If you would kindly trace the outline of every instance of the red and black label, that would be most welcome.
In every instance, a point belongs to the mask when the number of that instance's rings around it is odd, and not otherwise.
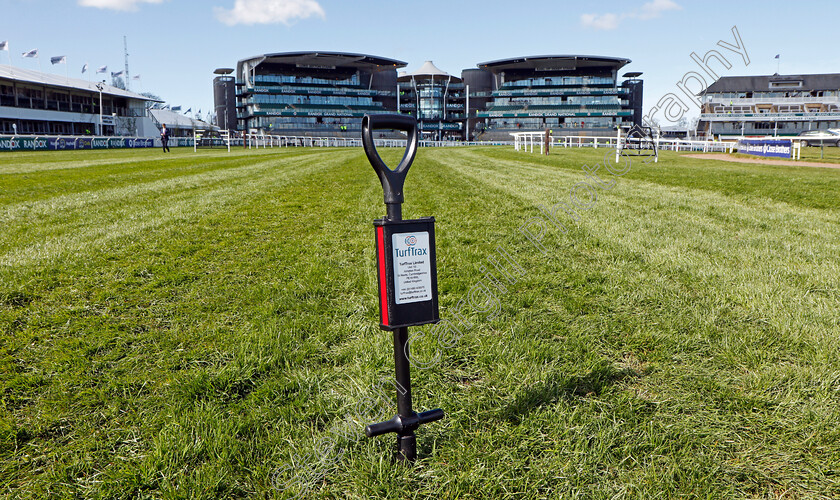
[[[375,220],[376,247],[379,301],[380,307],[380,327],[388,331],[403,327],[439,322],[434,227],[434,217],[413,220],[393,221],[385,219]]]

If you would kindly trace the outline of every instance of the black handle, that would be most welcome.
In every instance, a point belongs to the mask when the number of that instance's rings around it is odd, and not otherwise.
[[[400,417],[396,416],[389,420],[374,424],[370,424],[365,427],[365,433],[367,437],[374,437],[383,434],[393,432],[395,433],[402,432],[403,426]]]
[[[445,415],[442,409],[435,409],[423,412],[418,415],[420,424],[424,424],[430,422],[436,421],[442,419]]]
[[[362,122],[362,141],[364,150],[370,162],[377,174],[383,187],[385,204],[400,204],[404,202],[403,189],[406,176],[415,156],[418,144],[418,129],[416,117],[396,114],[376,114],[374,115],[364,115]],[[402,159],[397,167],[393,170],[389,169],[376,152],[373,134],[374,130],[390,129],[403,131],[407,132],[407,147]]]

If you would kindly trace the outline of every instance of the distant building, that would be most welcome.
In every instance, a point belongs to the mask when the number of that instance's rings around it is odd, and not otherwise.
[[[617,125],[641,124],[643,83],[639,73],[626,73],[620,79],[619,70],[631,61],[621,58],[575,55],[531,56],[487,62],[462,71],[460,77],[447,73],[428,61],[415,72],[397,73],[407,63],[377,56],[336,52],[288,52],[262,55],[238,61],[235,73],[235,105],[228,96],[230,79],[218,77],[213,81],[217,121],[221,123],[236,106],[236,130],[286,135],[359,136],[362,116],[369,113],[402,113],[417,116],[423,138],[439,140],[458,139],[510,140],[510,132],[554,129],[556,135],[601,135],[613,133]]]
[[[235,78],[231,75],[235,70],[231,68],[218,68],[214,73],[218,75],[213,79],[214,97],[214,108],[215,120],[221,130],[236,130],[237,126],[236,99],[236,91]]]
[[[433,140],[465,139],[465,103],[467,99],[464,84],[461,78],[449,74],[439,69],[430,61],[426,61],[421,68],[414,72],[400,74],[397,79],[399,84],[399,112],[417,116],[422,137]]]
[[[170,133],[170,137],[183,137],[194,138],[194,130],[218,130],[219,128],[203,121],[166,109],[150,109],[149,114],[158,130],[165,124]]]
[[[101,94],[102,107],[100,109],[100,93],[97,83],[53,74],[2,65],[0,69],[0,134],[39,135],[77,135],[156,136],[158,132],[146,109],[147,102],[154,100],[138,94],[103,84]],[[102,131],[98,131],[101,111]]]
[[[406,66],[405,62],[376,56],[334,52],[289,52],[262,55],[238,61],[236,69],[236,90],[237,124],[240,131],[281,134],[334,135],[360,135],[361,118],[366,114],[393,112],[397,109],[397,70]]]
[[[689,125],[673,125],[671,126],[663,126],[658,128],[659,137],[666,139],[691,139],[692,137],[693,131]]]
[[[618,71],[631,60],[622,58],[576,55],[548,55],[523,57],[480,63],[477,68],[492,75],[481,87],[470,85],[470,96],[487,98],[484,109],[476,108],[476,132],[487,138],[502,138],[512,132],[551,129],[558,135],[602,134],[611,133],[617,126],[641,123],[643,82],[638,78],[642,73],[629,73],[624,76],[630,78],[619,84]],[[471,75],[475,81],[479,75]]]
[[[706,137],[733,136],[792,136],[804,131],[840,128],[840,74],[775,75],[766,76],[744,76],[722,77],[699,94],[702,105],[697,134]]]

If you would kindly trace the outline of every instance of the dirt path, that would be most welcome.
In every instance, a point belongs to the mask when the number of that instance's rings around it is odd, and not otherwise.
[[[704,154],[686,154],[681,156],[692,158],[720,160],[725,161],[743,163],[751,163],[772,165],[795,166],[801,166],[816,167],[840,169],[840,164],[823,163],[819,162],[796,161],[782,160],[742,158],[738,157],[733,157],[727,154],[721,153],[706,153]]]

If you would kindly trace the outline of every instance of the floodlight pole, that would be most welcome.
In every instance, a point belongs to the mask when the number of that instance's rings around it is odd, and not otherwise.
[[[101,82],[96,84],[96,88],[98,89],[99,93],[99,135],[103,137],[103,126],[102,121],[103,107],[102,92],[104,88],[103,84],[104,80]]]

